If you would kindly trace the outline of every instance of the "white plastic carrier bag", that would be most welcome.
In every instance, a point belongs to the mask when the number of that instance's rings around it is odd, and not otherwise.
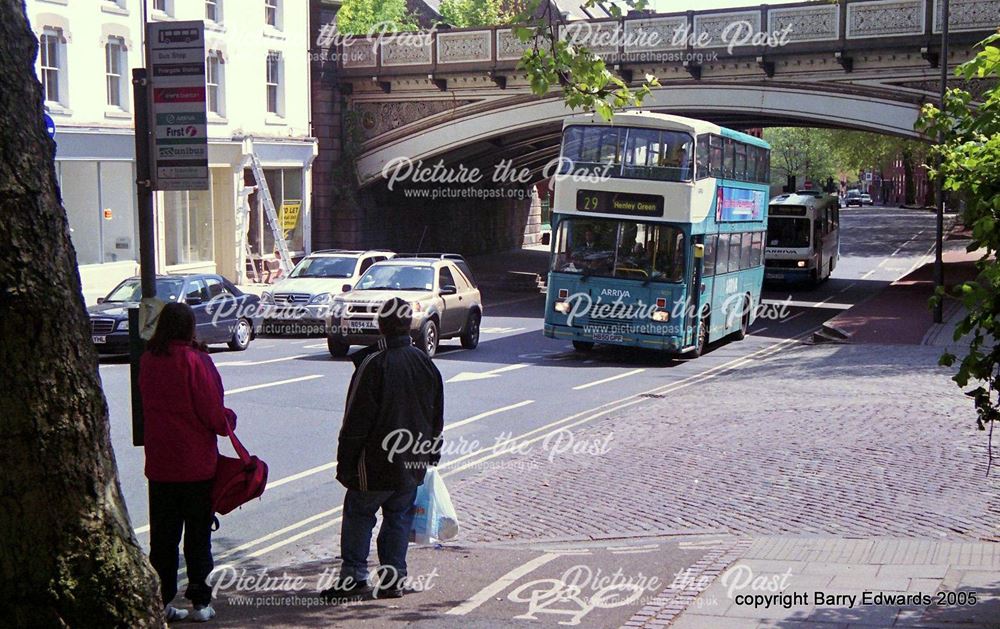
[[[430,468],[426,473],[423,484],[419,486],[414,506],[415,513],[409,541],[420,544],[430,544],[432,540],[445,541],[454,539],[459,531],[459,525],[458,518],[447,489],[441,476],[435,468]]]

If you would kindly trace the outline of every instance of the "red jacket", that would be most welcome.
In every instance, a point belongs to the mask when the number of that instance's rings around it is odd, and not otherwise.
[[[227,419],[235,426],[235,415],[224,407],[221,377],[208,355],[186,343],[174,341],[167,356],[157,356],[147,351],[141,358],[139,383],[142,399],[144,422],[145,475],[150,480],[162,482],[193,482],[214,478],[218,456],[217,435],[227,435]]]

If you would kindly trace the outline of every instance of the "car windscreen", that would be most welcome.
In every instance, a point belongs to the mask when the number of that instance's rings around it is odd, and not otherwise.
[[[434,275],[434,267],[426,266],[396,265],[380,265],[376,264],[367,271],[358,282],[354,290],[390,290],[413,291],[428,291],[433,289]]]
[[[806,218],[799,218],[777,217],[771,216],[768,221],[767,236],[767,247],[801,248],[810,246],[810,220]]]
[[[307,258],[301,261],[290,274],[290,278],[348,278],[353,275],[356,263],[356,257],[331,257],[323,256]]]
[[[141,280],[136,278],[127,280],[114,289],[105,299],[106,303],[122,302],[137,303],[142,299],[141,288]],[[182,292],[184,284],[184,278],[162,278],[156,280],[156,297],[167,303],[177,301]]]

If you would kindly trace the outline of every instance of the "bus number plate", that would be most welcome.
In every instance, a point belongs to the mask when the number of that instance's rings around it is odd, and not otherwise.
[[[606,332],[595,332],[593,336],[594,341],[601,342],[623,342],[623,335],[619,334],[612,333]]]

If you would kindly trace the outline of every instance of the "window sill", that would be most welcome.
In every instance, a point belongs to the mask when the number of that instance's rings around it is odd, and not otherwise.
[[[153,21],[174,21],[174,17],[162,11],[153,9],[151,12],[150,19]]]
[[[57,103],[47,102],[46,101],[45,106],[46,113],[56,116],[70,116],[74,113],[69,109]]]
[[[129,112],[121,109],[115,108],[110,108],[105,110],[104,117],[110,119],[132,120],[132,114]]]
[[[265,25],[263,29],[262,34],[266,37],[274,39],[278,39],[283,40],[287,39],[286,34],[281,30],[273,26],[269,25]]]
[[[229,123],[228,119],[225,117],[213,112],[207,112],[207,120],[208,124],[213,124],[220,125]]]
[[[288,124],[285,118],[281,116],[274,114],[267,114],[265,120],[265,124],[271,126],[287,126]]]
[[[39,0],[39,2],[43,2],[46,3],[59,5],[63,6],[67,6],[68,4],[68,0]]]
[[[101,9],[102,12],[115,15],[125,16],[129,16],[129,11],[125,8],[111,2],[106,2],[102,4]]]
[[[205,26],[206,30],[224,34],[227,30],[226,26],[222,23],[209,20],[205,20]]]

